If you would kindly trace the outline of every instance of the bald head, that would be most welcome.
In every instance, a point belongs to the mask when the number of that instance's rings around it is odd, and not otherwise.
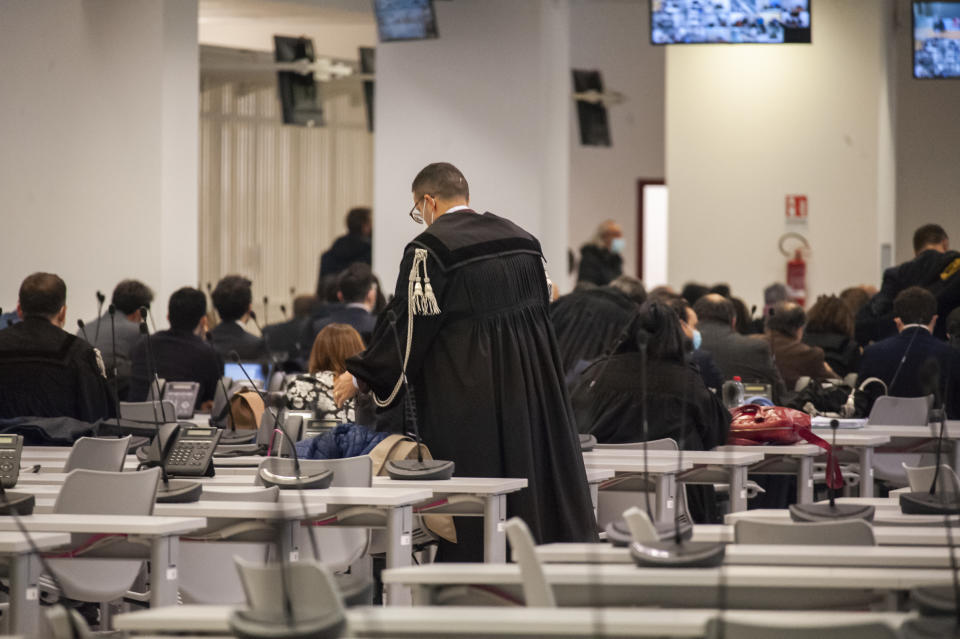
[[[766,331],[779,333],[791,337],[799,337],[800,333],[805,325],[806,319],[805,313],[802,307],[797,303],[790,301],[783,301],[775,304],[772,308],[766,320]]]
[[[710,321],[722,323],[734,327],[735,310],[733,304],[726,298],[716,293],[711,293],[698,298],[694,305],[693,309],[701,322]]]

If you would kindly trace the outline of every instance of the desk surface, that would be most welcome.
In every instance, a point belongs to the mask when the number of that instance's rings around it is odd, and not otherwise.
[[[934,526],[876,526],[873,531],[877,544],[881,546],[947,546],[947,537],[945,528]],[[701,525],[694,525],[693,541],[717,542],[734,543],[734,525]],[[960,529],[954,528],[952,532],[952,540],[955,545],[960,545]]]
[[[194,517],[201,516],[211,520],[216,519],[232,519],[283,520],[309,519],[326,514],[326,504],[313,501],[307,501],[306,511],[300,503],[275,503],[232,501],[202,501],[180,504],[170,503],[159,503],[155,505],[154,515],[160,517]],[[39,515],[52,515],[55,499],[45,497],[37,499],[34,512]]]
[[[729,565],[813,565],[853,567],[928,568],[950,568],[950,549],[945,547],[903,546],[821,546],[730,544],[726,548],[725,563]],[[536,547],[537,555],[544,563],[602,563],[633,564],[628,548],[608,544],[570,543],[555,543]]]
[[[697,465],[736,466],[748,466],[763,460],[765,454],[755,451],[685,451],[647,451],[646,455],[652,461],[681,459]],[[591,465],[595,465],[606,459],[617,461],[625,459],[643,459],[645,452],[641,449],[596,449],[583,454],[585,461],[589,460]]]
[[[836,445],[840,447],[876,447],[885,445],[889,443],[892,437],[888,434],[875,432],[870,429],[861,429],[863,430],[849,431],[838,430],[836,437]],[[833,441],[833,433],[831,429],[815,429],[812,431],[817,435],[829,442]]]
[[[635,472],[639,473],[646,472],[653,475],[672,474],[692,469],[696,464],[684,457],[681,464],[676,457],[670,458],[659,458],[649,457],[646,464],[641,456],[616,456],[588,457],[589,454],[584,454],[584,463],[586,467],[605,468],[621,472]]]
[[[784,446],[774,445],[751,446],[733,445],[718,446],[713,450],[718,451],[751,452],[760,453],[767,457],[774,456],[807,457],[819,456],[825,451],[816,445],[803,443]]]
[[[873,522],[875,532],[880,528],[895,526],[927,526],[936,528],[943,527],[945,518],[941,515],[912,515],[902,514],[898,509],[882,507],[876,510]],[[790,512],[786,509],[756,509],[726,514],[724,522],[730,524],[740,520],[756,520],[780,522],[791,522]],[[955,516],[950,521],[955,525],[960,525],[960,518]]]
[[[146,536],[164,536],[188,533],[206,526],[206,517],[188,516],[155,516],[105,515],[73,514],[36,514],[20,518],[20,523],[31,533],[35,531],[77,533],[122,533]],[[0,517],[0,531],[16,531],[20,529],[10,517]]]
[[[939,434],[940,428],[939,424],[932,424],[925,426],[873,426],[867,425],[856,433],[885,435],[898,438],[936,438]],[[948,421],[943,437],[949,439],[960,439],[960,421]],[[815,433],[822,436],[824,429],[815,429]]]
[[[686,587],[719,586],[722,582],[726,587],[775,589],[790,588],[822,589],[828,584],[830,589],[906,590],[917,585],[948,582],[952,576],[949,569],[748,565],[728,565],[718,568],[641,568],[628,564],[565,564],[555,563],[542,566],[546,580],[553,585],[582,586],[601,584],[605,586]],[[382,577],[384,584],[440,586],[445,585],[515,585],[523,583],[519,566],[512,564],[466,564],[446,563],[383,570]]]
[[[395,480],[388,477],[377,476],[373,478],[373,486],[382,488],[387,487],[392,489],[417,487],[429,490],[436,494],[469,493],[476,494],[502,494],[514,492],[527,487],[528,483],[527,478],[484,478],[454,477],[448,480],[426,481],[413,481]]]
[[[22,554],[32,552],[31,545],[23,534],[18,531],[0,532],[0,554]],[[31,532],[30,539],[37,548],[42,550],[70,544],[71,534],[63,532]]]
[[[384,607],[357,607],[348,609],[348,635],[389,637],[391,632],[407,636],[413,634],[448,637],[479,635],[494,636],[500,634],[559,637],[610,636],[655,636],[702,637],[708,621],[720,613],[713,609],[571,608],[552,608],[548,614],[534,614],[526,607],[414,607],[388,606]],[[117,630],[163,633],[229,633],[228,618],[233,606],[185,605],[152,609],[117,615],[113,622]],[[754,610],[736,610],[722,613],[727,620],[785,627],[838,626],[869,622],[884,623],[896,628],[914,615],[907,613],[820,611],[813,615],[806,611],[778,612]]]

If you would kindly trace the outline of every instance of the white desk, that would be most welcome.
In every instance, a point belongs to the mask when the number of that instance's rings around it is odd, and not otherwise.
[[[36,633],[39,613],[37,585],[37,577],[40,572],[40,562],[33,554],[30,542],[19,532],[0,532],[0,560],[6,563],[9,582],[9,621],[7,625],[7,633],[31,636]],[[30,534],[30,539],[38,550],[45,551],[61,546],[69,545],[71,537],[67,532],[35,532]]]
[[[676,451],[652,450],[645,453],[649,460],[670,460],[674,459],[692,463],[694,467],[692,471],[681,474],[677,479],[680,483],[714,483],[723,482],[729,484],[730,510],[734,512],[747,509],[746,483],[748,467],[762,461],[764,457],[763,453],[752,451]],[[619,470],[617,463],[624,460],[642,460],[645,454],[642,449],[597,449],[584,453],[584,461],[590,467],[597,465]],[[711,470],[717,467],[723,468],[718,477]]]
[[[932,526],[874,526],[874,534],[877,544],[881,546],[947,546],[947,537],[945,528]],[[694,525],[693,541],[734,543],[734,525],[699,525]],[[952,530],[952,541],[955,546],[960,546],[960,525]]]
[[[177,600],[177,566],[179,558],[179,536],[202,528],[207,524],[204,517],[129,516],[121,515],[92,515],[37,514],[19,518],[27,532],[51,532],[81,534],[125,534],[131,537],[142,537],[149,541],[151,568],[151,606],[174,605]],[[15,531],[19,530],[12,518],[2,517],[0,521],[0,531]]]
[[[926,426],[876,426],[868,425],[856,432],[890,436],[892,440],[889,444],[890,452],[902,452],[904,444],[909,444],[909,440],[925,440],[929,442],[938,438],[940,430],[940,424],[930,424]],[[954,469],[960,470],[960,440],[960,420],[948,420],[945,428],[944,439],[953,443],[952,464]],[[880,451],[884,452],[886,445],[880,447]]]
[[[680,464],[676,458],[658,458],[648,457],[646,465],[642,456],[636,457],[630,455],[620,456],[588,457],[589,453],[584,455],[584,463],[586,468],[613,470],[617,473],[640,474],[647,473],[650,477],[650,481],[654,483],[656,496],[656,516],[658,520],[671,521],[674,517],[676,498],[676,474],[694,468],[693,462],[685,458]]]
[[[813,499],[814,488],[813,477],[813,459],[824,452],[822,448],[811,444],[799,443],[786,446],[751,446],[729,445],[719,446],[714,449],[720,451],[743,452],[758,452],[764,455],[764,460],[750,468],[749,474],[788,474],[795,475],[797,480],[797,497],[798,503],[811,503]]]
[[[894,526],[907,526],[914,527],[927,526],[941,529],[944,525],[944,517],[940,515],[912,515],[902,514],[899,509],[881,507],[875,511],[873,525],[875,533],[880,528]],[[792,522],[788,509],[756,509],[748,511],[726,514],[724,522],[731,525],[740,520],[747,520],[781,522]],[[954,516],[951,520],[951,524],[956,527],[960,527],[960,517]],[[860,498],[849,498],[855,500]]]
[[[683,606],[691,601],[714,608],[723,596],[730,608],[819,609],[837,601],[854,602],[858,605],[875,602],[888,592],[902,592],[919,585],[951,582],[951,573],[949,569],[744,565],[727,565],[717,568],[639,568],[631,564],[544,564],[543,571],[546,579],[553,589],[559,606],[602,605],[608,606],[645,605]],[[383,571],[383,582],[408,585],[413,588],[416,605],[430,604],[436,591],[452,586],[482,586],[501,590],[509,596],[522,598],[522,580],[519,566],[512,564],[432,564],[422,566]]]
[[[547,638],[588,637],[703,637],[709,620],[721,614],[715,609],[568,608],[551,609],[548,614],[532,614],[529,608],[491,607],[356,607],[347,610],[348,626],[346,637],[404,638],[409,637],[465,638],[502,636]],[[114,619],[116,629],[139,635],[144,633],[171,634],[196,633],[229,634],[228,618],[233,607],[186,605],[173,609],[153,609],[118,615]],[[747,610],[723,611],[724,618],[730,621],[795,628],[824,625],[839,626],[868,622],[886,623],[895,629],[914,616],[906,613],[820,611],[816,614]]]

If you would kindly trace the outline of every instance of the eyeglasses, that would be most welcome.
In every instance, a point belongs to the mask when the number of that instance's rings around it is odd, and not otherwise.
[[[417,208],[421,202],[424,202],[428,194],[425,194],[414,204],[409,213],[410,218],[417,224],[424,224],[424,216],[422,212]]]

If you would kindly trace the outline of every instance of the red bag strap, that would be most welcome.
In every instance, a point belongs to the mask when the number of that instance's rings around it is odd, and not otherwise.
[[[806,441],[819,447],[825,450],[827,454],[826,479],[827,486],[834,490],[838,490],[842,488],[844,483],[842,473],[840,469],[839,463],[836,459],[832,447],[827,441],[815,434],[808,428],[798,428],[796,433]],[[868,472],[865,468],[861,472]]]

